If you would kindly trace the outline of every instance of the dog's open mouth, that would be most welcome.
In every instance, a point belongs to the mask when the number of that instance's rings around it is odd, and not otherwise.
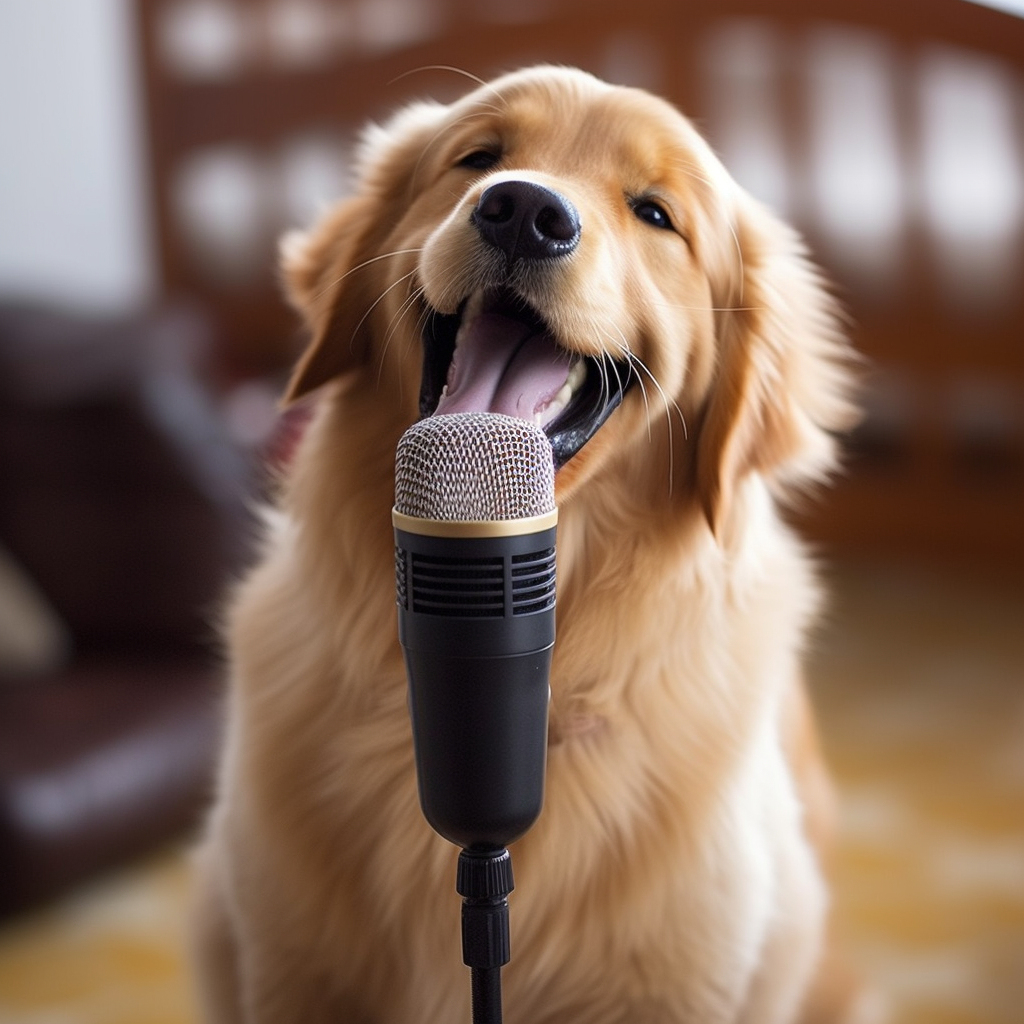
[[[424,361],[420,400],[421,416],[469,411],[501,413],[532,421],[543,429],[551,441],[556,469],[563,465],[581,449],[620,404],[634,377],[629,363],[605,357],[580,356],[558,345],[541,316],[509,290],[498,289],[479,292],[466,299],[456,314],[429,313],[424,332]]]

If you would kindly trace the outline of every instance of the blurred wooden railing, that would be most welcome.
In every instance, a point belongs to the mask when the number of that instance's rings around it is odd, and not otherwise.
[[[219,326],[224,364],[239,375],[278,370],[295,355],[297,324],[279,297],[274,266],[276,237],[346,190],[346,156],[354,130],[414,95],[455,96],[467,83],[447,66],[482,76],[538,60],[578,64],[604,77],[660,91],[696,119],[738,178],[797,224],[834,278],[854,320],[857,345],[872,361],[867,421],[852,443],[848,474],[804,519],[812,533],[848,554],[972,562],[1020,573],[1024,564],[1024,21],[962,0],[903,5],[886,0],[747,0],[519,0],[136,0],[161,281],[167,294],[201,299]]]

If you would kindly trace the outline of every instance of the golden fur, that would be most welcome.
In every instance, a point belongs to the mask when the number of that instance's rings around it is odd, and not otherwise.
[[[688,121],[659,99],[566,69],[535,68],[505,76],[449,106],[417,103],[365,135],[355,195],[283,247],[286,285],[313,337],[289,387],[292,400],[317,390],[316,412],[268,522],[262,559],[235,594],[229,612],[230,716],[217,798],[203,852],[197,953],[208,1020],[217,1024],[451,1024],[469,1019],[470,978],[461,962],[454,848],[433,833],[418,808],[403,660],[396,633],[391,511],[396,441],[417,415],[425,305],[450,313],[479,283],[470,213],[485,185],[514,176],[557,189],[575,203],[584,225],[579,250],[549,267],[527,296],[566,350],[631,356],[642,378],[590,443],[558,473],[558,633],[551,678],[550,745],[545,807],[537,825],[513,847],[512,962],[502,973],[508,1024],[768,1024],[848,1020],[855,991],[820,961],[827,899],[819,860],[828,830],[828,789],[800,676],[801,649],[819,601],[813,568],[775,506],[833,468],[833,432],[852,423],[846,348],[833,306],[795,235],[736,186]],[[672,231],[639,220],[627,199],[652,196],[671,217]],[[461,158],[481,148],[501,154],[491,170],[467,169]]]

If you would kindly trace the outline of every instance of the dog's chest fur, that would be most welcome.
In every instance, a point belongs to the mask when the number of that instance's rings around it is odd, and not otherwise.
[[[786,820],[798,831],[792,786],[777,739],[776,707],[783,684],[796,670],[796,642],[810,609],[792,598],[809,589],[798,553],[756,485],[745,495],[745,540],[726,553],[709,538],[702,546],[677,536],[678,558],[666,558],[666,544],[632,544],[613,560],[594,561],[585,521],[567,513],[561,526],[558,637],[552,675],[552,726],[545,808],[538,825],[513,850],[518,885],[513,900],[515,954],[505,982],[515,1020],[542,1022],[545,1010],[531,996],[540,982],[548,996],[626,986],[613,1000],[651,1000],[660,985],[665,1006],[689,1006],[700,1021],[731,1020],[768,928],[778,884],[773,834]],[[235,634],[244,637],[235,662],[244,677],[266,681],[264,693],[248,693],[249,736],[232,748],[244,752],[277,751],[276,770],[238,764],[257,813],[276,823],[280,860],[301,883],[325,930],[310,955],[326,955],[356,927],[367,892],[374,892],[374,931],[410,969],[410,985],[378,992],[383,1003],[415,1000],[444,986],[412,982],[419,956],[436,973],[441,948],[451,949],[450,1005],[437,1020],[464,1014],[454,881],[455,850],[432,833],[418,809],[401,652],[397,644],[389,519],[366,514],[351,537],[324,528],[324,522],[278,519],[267,558],[235,604]],[[343,549],[326,561],[345,568],[336,579],[323,573],[324,548]],[[601,980],[578,977],[581,962],[607,966]],[[317,608],[317,618],[289,620],[288,607]],[[608,929],[627,904],[628,935]],[[292,836],[320,838],[314,850],[292,847]],[[704,957],[708,944],[731,947],[730,956]],[[268,718],[252,711],[272,702],[276,713]],[[237,728],[247,729],[241,707]]]

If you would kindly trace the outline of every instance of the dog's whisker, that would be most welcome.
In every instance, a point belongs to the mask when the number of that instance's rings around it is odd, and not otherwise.
[[[378,380],[383,367],[384,359],[392,339],[399,329],[408,310],[414,307],[417,300],[422,294],[422,288],[416,288],[404,299],[390,321],[383,337],[383,343],[378,370]]]
[[[467,78],[489,93],[500,102],[500,106],[496,103],[492,109],[499,110],[507,107],[507,102],[498,90],[489,82],[463,68],[454,65],[442,64],[433,64],[431,65],[423,65],[409,70],[397,76],[387,84],[392,85],[412,75],[435,71],[447,72]]]
[[[610,382],[605,364],[610,364],[612,369],[615,374],[620,395],[624,392],[625,385],[619,375],[617,362],[609,353],[603,352],[601,358],[602,380],[607,389],[606,396],[610,396]],[[629,352],[629,347],[623,332],[616,326],[613,333],[603,327],[601,331],[609,341],[612,347],[623,354],[628,362]],[[642,395],[646,406],[648,404],[646,392],[642,380],[638,377]]]
[[[384,335],[385,350],[399,327],[408,310],[423,296],[423,286],[416,286],[405,298],[392,318]],[[407,275],[403,280],[407,280],[413,275]]]
[[[648,441],[652,441],[651,413],[649,396],[646,383],[641,375],[637,374],[636,378],[645,404]],[[629,360],[629,353],[627,349],[624,353]]]
[[[608,364],[615,375],[618,387],[618,392],[623,395],[626,385],[619,373],[618,362],[607,353],[604,353],[602,357],[603,362]],[[619,337],[618,341],[613,340],[612,344],[628,358],[629,347],[622,330],[616,327],[616,332]],[[644,393],[644,399],[646,404],[646,393]],[[610,394],[610,379],[609,381],[609,396]],[[644,391],[641,380],[641,390]]]
[[[629,358],[631,363],[645,372],[661,395],[666,408],[666,414],[670,413],[673,408],[680,420],[684,435],[684,439],[688,441],[688,430],[685,417],[681,408],[675,399],[670,399],[657,378],[641,359],[630,351]]]
[[[611,378],[613,374],[616,381],[616,390],[620,395],[624,393],[625,387],[624,383],[620,375],[618,366],[615,360],[610,358],[606,357],[605,361],[608,368],[607,380],[608,382],[608,395],[610,396],[612,391]]]
[[[425,292],[422,287],[418,287],[410,297],[412,301],[419,303],[419,311],[416,319],[415,330],[407,339],[407,346],[418,346],[428,323],[431,311],[424,298]]]
[[[668,428],[669,454],[669,495],[673,492],[674,460],[673,450],[674,446],[670,402],[663,388],[649,369],[633,352],[623,331],[617,326],[613,324],[617,341],[609,330],[602,330],[617,350],[632,367],[645,405],[648,441],[653,442],[650,400],[643,377],[636,370],[637,366],[646,373],[662,397]],[[601,364],[603,385],[610,392],[610,382],[606,365],[610,365],[616,377],[619,393],[624,392],[625,384],[619,374],[618,362],[607,353],[602,353]],[[685,420],[676,402],[672,401],[681,418],[685,437],[686,433]]]
[[[741,304],[743,300],[746,274],[744,262],[744,256],[742,246],[739,239],[736,228],[731,219],[727,219],[728,227],[733,240],[738,262],[739,292],[739,300]]]
[[[453,65],[434,64],[430,65],[424,65],[405,71],[389,81],[387,85],[391,86],[404,79],[411,76],[432,71],[444,71],[463,76],[480,86],[487,87],[487,82],[465,69]]]
[[[624,395],[628,381],[628,374],[625,382],[620,375],[618,362],[607,355],[606,360],[608,361],[615,376],[617,384],[617,389],[620,396]],[[645,405],[648,409],[648,420],[649,418],[649,406],[646,391],[640,378],[637,378],[640,385]]]
[[[764,309],[764,306],[743,306],[739,305],[719,306],[701,306],[663,302],[652,300],[650,304],[655,307],[674,311],[691,312],[733,313],[744,312],[756,312]]]
[[[645,418],[647,434],[649,443],[653,442],[653,428],[650,401],[647,386],[642,375],[636,372],[636,365],[644,366],[641,362],[635,358],[628,344],[624,342],[621,347],[622,354],[631,366],[641,391],[644,400],[645,408],[647,414]],[[669,419],[669,440],[671,449],[672,433],[671,422]],[[648,377],[652,375],[648,371]],[[664,394],[662,396],[664,402]]]
[[[353,329],[351,338],[354,338],[373,311],[387,296],[392,290],[415,275],[415,269],[397,279],[381,292],[365,311]]]
[[[377,363],[377,378],[379,382],[390,346],[391,340],[399,328],[411,298],[406,297],[395,312],[388,324],[383,334],[381,347]]]
[[[672,494],[674,483],[674,434],[672,418],[672,410],[674,409],[679,418],[682,427],[684,440],[688,440],[688,429],[685,417],[677,401],[670,398],[657,377],[640,357],[634,352],[623,335],[619,348],[636,373],[648,412],[648,437],[651,438],[650,410],[646,387],[643,381],[643,377],[638,371],[642,371],[658,391],[664,407],[667,427],[669,450],[669,493]]]
[[[599,367],[601,376],[601,390],[600,394],[602,401],[607,401],[611,395],[611,386],[608,365],[610,360],[606,353],[602,353],[601,359],[599,363]]]
[[[312,295],[311,302],[316,303],[346,280],[351,275],[380,261],[404,255],[418,255],[422,250],[422,246],[413,248],[393,250],[368,259],[352,267],[343,274],[332,280],[317,292]]]
[[[381,381],[386,355],[392,339],[399,330],[403,321],[410,309],[415,309],[423,294],[423,288],[420,286],[413,289],[408,296],[404,299],[392,318],[384,335],[382,347],[377,369],[377,382],[379,387]],[[399,396],[400,400],[404,399],[404,379],[400,374],[399,379]],[[425,312],[421,311],[417,316],[417,320],[425,322]]]

